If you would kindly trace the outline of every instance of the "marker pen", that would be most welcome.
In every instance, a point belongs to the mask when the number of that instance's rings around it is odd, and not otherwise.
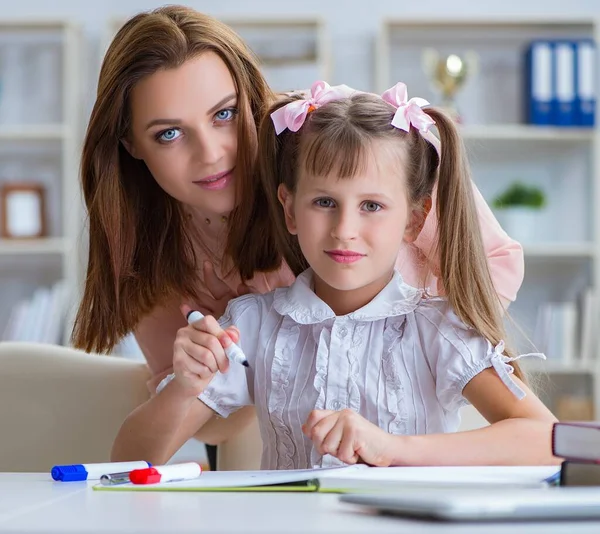
[[[232,342],[228,347],[224,349],[227,356],[231,362],[238,363],[246,367],[250,367],[246,357],[243,352],[239,346]],[[204,318],[203,314],[198,311],[190,311],[187,315],[188,324],[192,324]]]
[[[54,480],[66,482],[71,481],[81,481],[95,479],[100,479],[103,474],[121,472],[151,467],[151,464],[145,461],[134,461],[132,462],[123,462],[101,463],[84,464],[62,465],[54,466],[51,470],[51,475]]]
[[[134,484],[152,484],[162,482],[172,482],[197,478],[201,475],[202,469],[199,463],[190,462],[186,463],[152,467],[141,469],[134,469],[129,475],[130,481]]]

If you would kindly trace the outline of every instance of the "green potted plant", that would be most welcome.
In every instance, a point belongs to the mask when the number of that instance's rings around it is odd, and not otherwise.
[[[522,242],[532,241],[535,237],[535,230],[538,223],[539,214],[546,204],[546,198],[543,190],[536,186],[530,185],[517,181],[512,184],[491,202],[499,221],[504,230],[513,238]]]

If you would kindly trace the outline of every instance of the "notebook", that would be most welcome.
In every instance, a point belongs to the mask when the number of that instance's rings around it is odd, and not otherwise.
[[[508,492],[494,488],[485,492],[469,490],[404,492],[391,495],[382,494],[344,495],[340,497],[341,501],[357,505],[386,514],[446,521],[495,521],[538,520],[549,521],[559,519],[600,519],[600,488],[557,488],[541,489],[519,489]]]
[[[407,488],[413,490],[421,488],[467,488],[474,489],[495,486],[503,488],[539,488],[547,486],[546,479],[553,477],[558,473],[558,467],[524,467],[520,466],[498,467],[393,467],[386,468],[371,467],[362,464],[352,466],[299,470],[229,471],[204,472],[197,479],[145,485],[124,484],[111,486],[95,485],[93,489],[99,491],[164,491],[197,492],[236,492],[245,491],[284,492],[288,491],[305,492],[350,493],[370,491],[400,491]]]

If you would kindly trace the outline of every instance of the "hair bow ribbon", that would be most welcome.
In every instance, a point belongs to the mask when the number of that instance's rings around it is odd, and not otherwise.
[[[395,127],[408,132],[411,125],[423,134],[427,133],[436,122],[424,112],[421,108],[430,104],[427,100],[418,97],[414,97],[408,100],[407,85],[399,81],[397,84],[383,93],[381,97],[382,99],[393,106],[397,109],[391,123]]]
[[[309,112],[329,102],[349,97],[357,91],[345,85],[331,86],[326,82],[322,81],[316,81],[311,87],[310,91],[311,95],[307,99],[296,100],[285,105],[273,112],[271,116],[277,136],[287,128],[293,132],[297,132],[304,123]]]

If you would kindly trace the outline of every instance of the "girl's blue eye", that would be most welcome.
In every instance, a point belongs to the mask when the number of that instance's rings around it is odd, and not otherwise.
[[[315,200],[315,204],[319,207],[326,208],[330,208],[334,206],[334,202],[332,199],[326,198],[322,198]]]
[[[215,115],[215,118],[219,121],[226,121],[224,122],[230,121],[233,119],[237,112],[238,111],[234,108],[229,108],[218,111]]]
[[[175,128],[170,128],[158,134],[158,140],[164,142],[170,142],[178,138],[181,134],[180,130]]]
[[[381,205],[375,202],[369,201],[368,201],[363,204],[364,209],[369,212],[376,212],[380,210],[381,209]]]

